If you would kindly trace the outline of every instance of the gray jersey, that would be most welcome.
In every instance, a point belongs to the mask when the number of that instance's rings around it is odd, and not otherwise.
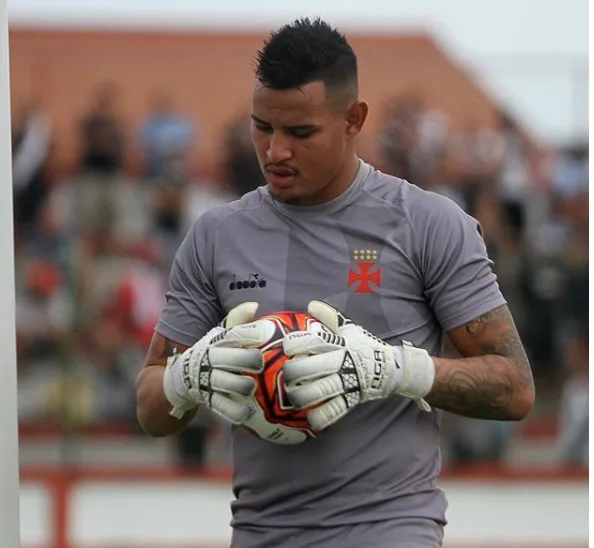
[[[247,301],[259,301],[261,314],[282,310],[304,311],[310,299],[324,300],[391,345],[403,338],[437,356],[441,350],[442,334],[504,303],[477,223],[449,199],[380,172],[362,162],[356,180],[343,195],[326,204],[304,207],[278,203],[264,186],[233,203],[206,212],[196,222],[181,245],[172,268],[167,303],[156,329],[161,335],[190,346],[237,304]],[[435,523],[445,523],[446,499],[436,484],[440,465],[438,412],[424,413],[410,399],[396,397],[360,405],[318,438],[299,445],[283,446],[260,440],[239,426],[233,430],[234,502],[232,506],[236,548],[299,546],[426,546],[406,539],[406,528],[397,524],[420,518]],[[327,529],[352,531],[337,540]],[[335,541],[320,541],[315,532],[323,530]],[[371,538],[367,525],[382,522]]]

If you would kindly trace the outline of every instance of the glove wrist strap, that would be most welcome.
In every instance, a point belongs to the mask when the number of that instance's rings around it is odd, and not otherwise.
[[[192,401],[188,399],[188,394],[183,379],[183,355],[177,354],[168,359],[163,378],[163,388],[165,396],[172,406],[170,415],[180,420],[186,412],[195,408],[196,406]]]
[[[395,393],[416,400],[420,407],[425,410],[430,409],[427,403],[421,399],[428,394],[433,386],[435,378],[435,365],[432,359],[426,350],[413,346],[409,341],[402,341],[402,345],[397,345],[393,347],[394,357],[401,370],[401,376],[395,389]]]

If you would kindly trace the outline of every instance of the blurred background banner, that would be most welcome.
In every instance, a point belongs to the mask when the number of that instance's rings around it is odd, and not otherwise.
[[[587,2],[574,0],[546,2],[505,0],[480,7],[461,0],[446,2],[374,2],[374,14],[351,1],[300,2],[301,10],[273,2],[203,2],[16,0],[9,2],[19,411],[24,547],[226,546],[230,493],[228,428],[205,411],[178,437],[157,441],[142,434],[135,418],[135,380],[163,302],[167,274],[175,250],[195,217],[264,183],[250,142],[249,119],[254,54],[272,28],[301,15],[321,15],[346,31],[359,59],[361,94],[371,105],[370,117],[360,140],[360,156],[384,171],[448,196],[481,222],[490,255],[533,364],[538,398],[533,413],[521,424],[471,420],[444,414],[442,431],[443,481],[452,502],[445,546],[586,546],[588,438],[588,271],[589,188]],[[209,529],[188,519],[186,530],[161,531],[155,518],[174,506],[194,515],[192,508],[209,507]],[[554,524],[541,516],[558,515]]]

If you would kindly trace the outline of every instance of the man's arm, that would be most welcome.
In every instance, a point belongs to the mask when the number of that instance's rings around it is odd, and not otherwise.
[[[425,399],[433,406],[460,415],[476,418],[495,420],[521,420],[529,413],[534,402],[535,394],[531,368],[508,307],[504,305],[489,312],[448,333],[449,339],[463,357],[458,359],[433,358],[435,365],[435,379],[433,387]]]
[[[181,420],[177,419],[170,415],[171,405],[165,396],[163,388],[163,376],[167,359],[176,351],[182,354],[188,347],[173,341],[155,332],[152,338],[145,360],[144,365],[137,378],[137,417],[142,428],[150,435],[156,437],[161,437],[178,432],[194,417],[195,412],[187,412]]]

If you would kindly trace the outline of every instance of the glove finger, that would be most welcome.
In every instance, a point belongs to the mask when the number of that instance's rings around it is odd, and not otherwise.
[[[286,388],[288,398],[296,409],[304,409],[344,393],[344,387],[339,374],[334,374],[302,385],[287,385]]]
[[[303,432],[284,425],[270,422],[267,420],[261,407],[257,405],[253,405],[252,412],[247,420],[241,424],[256,433],[258,437],[271,441],[277,444],[294,444],[303,442],[307,439],[307,435]]]
[[[341,395],[328,401],[322,405],[308,412],[307,417],[309,424],[314,431],[320,431],[325,429],[335,423],[343,417],[349,412],[349,408]]]
[[[259,305],[257,302],[244,302],[231,309],[222,322],[222,326],[227,329],[233,328],[238,325],[250,322],[255,318]]]
[[[343,364],[346,350],[334,350],[322,354],[304,357],[303,356],[297,357],[287,360],[283,366],[284,379],[286,384],[298,384],[325,377],[337,372]]]
[[[336,309],[324,302],[316,300],[312,300],[308,305],[308,313],[317,319],[334,333],[338,333],[339,326],[339,314]]]
[[[247,400],[245,401],[236,401],[227,396],[218,393],[214,393],[211,398],[210,407],[212,411],[234,424],[243,424],[248,419],[252,412],[252,409]]]
[[[275,335],[276,328],[273,322],[266,320],[258,320],[253,322],[236,326],[228,330],[213,343],[214,346],[236,348],[252,348],[260,346],[269,341]]]
[[[263,355],[261,351],[257,349],[234,348],[230,348],[211,346],[208,351],[208,356],[212,368],[235,372],[260,373],[263,369]]]
[[[328,352],[345,346],[344,338],[329,332],[320,332],[316,333],[308,331],[298,331],[287,334],[283,339],[283,350],[286,356],[294,356],[306,354],[319,354]]]
[[[326,303],[321,301],[313,300],[308,305],[308,313],[317,319],[334,333],[340,334],[340,329],[346,325],[352,324],[352,321],[346,317],[338,310]]]
[[[223,370],[215,369],[211,372],[210,385],[213,391],[219,392],[225,394],[247,397],[253,394],[256,388],[256,380],[249,376],[232,373]]]

